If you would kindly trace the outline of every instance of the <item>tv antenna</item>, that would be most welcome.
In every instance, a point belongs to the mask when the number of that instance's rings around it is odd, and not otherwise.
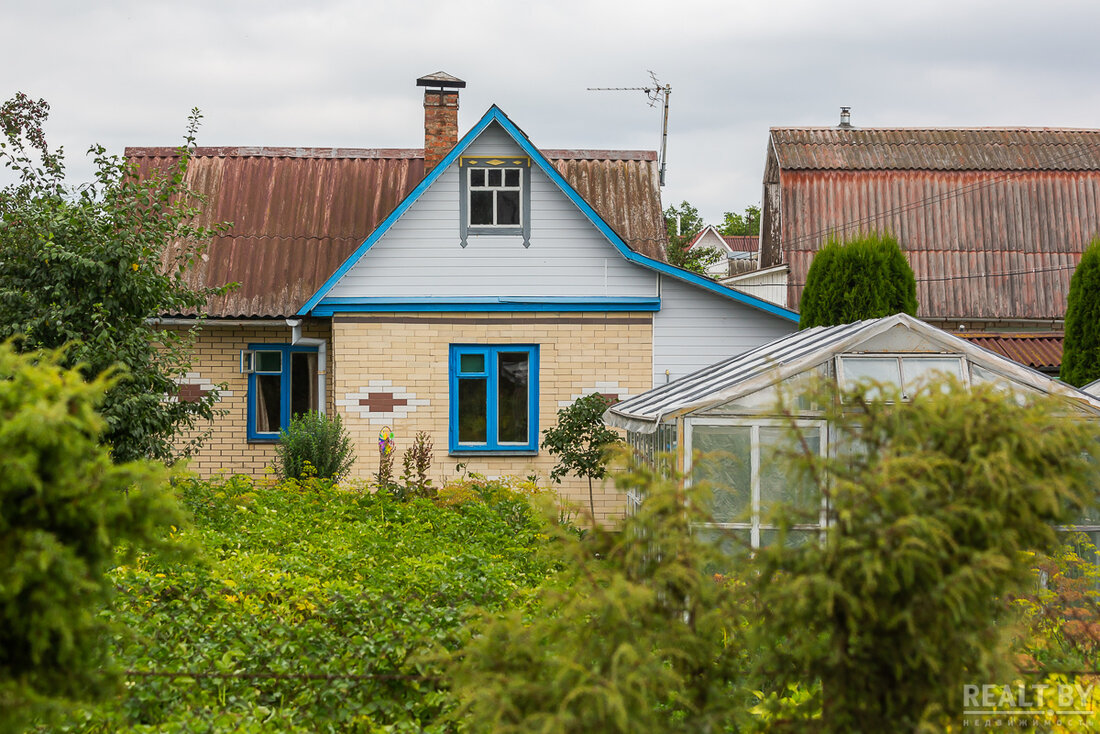
[[[659,180],[660,186],[664,187],[666,176],[666,159],[668,128],[669,102],[672,87],[668,84],[662,85],[653,71],[648,71],[652,81],[652,86],[644,87],[587,88],[588,91],[643,91],[649,100],[648,104],[651,108],[656,106],[659,101],[663,103],[663,119],[661,144],[659,156]]]

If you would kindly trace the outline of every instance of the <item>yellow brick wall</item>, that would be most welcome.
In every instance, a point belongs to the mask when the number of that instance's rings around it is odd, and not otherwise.
[[[372,314],[306,322],[303,336],[329,338],[326,401],[328,411],[338,410],[354,440],[358,456],[352,477],[367,480],[378,470],[377,432],[388,425],[396,434],[395,473],[401,474],[401,456],[419,430],[428,431],[434,444],[431,478],[438,484],[458,473],[457,465],[464,462],[467,470],[491,476],[537,474],[545,487],[555,460],[540,449],[537,456],[452,457],[448,455],[449,389],[449,346],[454,343],[495,345],[512,343],[539,344],[539,433],[553,424],[558,410],[581,395],[594,391],[626,397],[650,389],[652,377],[652,320],[650,314],[554,313]],[[228,412],[204,428],[211,433],[189,466],[201,476],[208,477],[223,471],[261,476],[270,468],[274,453],[273,444],[247,442],[247,376],[239,372],[239,354],[250,343],[288,344],[291,330],[285,326],[222,326],[207,324],[198,338],[190,381],[226,385],[218,408]],[[606,520],[621,517],[625,506],[622,495],[608,482],[602,488],[597,481],[595,496],[596,515]],[[358,397],[370,392],[389,392],[408,403],[390,413],[370,413]],[[567,500],[588,506],[587,481],[569,477],[555,487]]]
[[[261,476],[270,468],[274,455],[274,445],[269,442],[249,442],[247,438],[247,375],[240,372],[240,352],[253,343],[290,344],[291,328],[283,324],[260,326],[221,326],[209,321],[203,327],[195,347],[188,381],[203,384],[224,384],[221,399],[215,407],[227,413],[181,438],[181,443],[204,431],[210,431],[201,448],[190,462],[190,468],[204,478],[223,472]],[[329,320],[307,321],[303,325],[303,337],[329,339],[328,368],[326,404],[329,411],[333,410],[331,333]]]
[[[334,398],[359,452],[353,476],[366,479],[377,471],[379,429],[389,425],[396,435],[395,473],[401,473],[401,455],[419,430],[428,431],[434,444],[432,479],[438,483],[457,474],[456,464],[465,463],[468,470],[489,476],[538,474],[544,486],[556,461],[540,449],[537,456],[452,457],[448,455],[449,391],[449,345],[457,343],[494,345],[514,343],[539,345],[539,432],[553,425],[559,408],[592,391],[628,396],[650,389],[652,377],[652,320],[649,314],[523,313],[432,314],[376,314],[337,317],[333,319]],[[602,488],[596,484],[595,501],[597,517],[620,518],[625,507],[622,495],[609,484]],[[390,413],[371,413],[358,403],[364,393],[388,391],[409,404]],[[568,500],[588,505],[587,482],[569,476],[557,488]]]

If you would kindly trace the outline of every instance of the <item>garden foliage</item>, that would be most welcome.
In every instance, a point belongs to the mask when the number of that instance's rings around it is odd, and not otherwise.
[[[888,235],[867,234],[850,241],[829,240],[814,257],[808,272],[800,303],[800,329],[843,324],[901,313],[915,315],[917,308],[915,276],[896,239]]]
[[[0,731],[19,731],[18,722],[35,710],[40,716],[48,704],[92,698],[108,693],[116,681],[108,643],[114,627],[102,613],[112,596],[113,582],[108,573],[116,562],[116,552],[158,545],[169,525],[182,525],[182,512],[168,489],[168,471],[161,465],[144,461],[113,465],[106,449],[98,442],[105,424],[96,411],[112,381],[105,374],[87,383],[79,373],[62,368],[63,353],[15,353],[8,343],[0,345]]]
[[[455,705],[436,657],[459,644],[461,626],[477,608],[496,610],[525,605],[556,564],[546,545],[543,524],[520,485],[474,477],[441,489],[439,505],[420,498],[401,503],[388,492],[370,492],[317,479],[258,482],[238,475],[213,482],[183,481],[178,487],[195,523],[181,535],[205,549],[202,559],[177,564],[143,556],[110,574],[119,589],[118,632],[112,639],[115,657],[128,669],[125,694],[73,717],[59,731],[135,734],[139,732],[442,732],[450,729],[439,721]]]
[[[291,479],[303,479],[309,477],[338,480],[345,476],[350,470],[356,457],[352,442],[339,414],[329,416],[313,411],[294,416],[289,425],[281,432],[279,442],[275,447],[275,466],[281,477]]]
[[[214,289],[192,288],[182,275],[215,232],[193,225],[200,203],[187,186],[185,176],[200,117],[194,110],[178,157],[167,169],[139,179],[127,163],[96,145],[89,149],[96,166],[95,180],[75,188],[67,186],[62,151],[49,149],[43,131],[49,105],[20,94],[0,106],[0,160],[19,180],[0,190],[0,255],[4,276],[0,284],[0,338],[17,337],[17,348],[30,350],[70,345],[63,355],[66,366],[78,366],[88,379],[119,363],[126,368],[111,384],[100,408],[106,422],[102,436],[119,463],[143,457],[169,461],[196,448],[194,444],[176,445],[178,435],[215,415],[216,389],[195,402],[165,400],[177,392],[176,379],[187,371],[194,332],[156,329],[148,320],[162,315],[199,313]]]
[[[1065,341],[1060,375],[1062,380],[1079,387],[1100,378],[1100,238],[1096,238],[1084,253],[1071,279],[1065,319]]]

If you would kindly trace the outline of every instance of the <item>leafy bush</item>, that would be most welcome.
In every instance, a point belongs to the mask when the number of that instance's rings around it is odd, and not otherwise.
[[[301,479],[309,477],[338,480],[347,474],[356,459],[352,443],[339,415],[327,416],[317,412],[308,412],[293,417],[289,426],[281,432],[279,443],[276,447],[276,468],[282,477],[292,479]]]
[[[108,450],[99,441],[105,421],[95,412],[111,382],[103,376],[86,383],[80,373],[59,367],[64,358],[60,353],[15,354],[9,344],[0,344],[0,731],[19,731],[18,720],[28,714],[29,705],[57,699],[90,697],[107,692],[114,679],[107,643],[114,631],[101,613],[111,596],[113,583],[104,577],[115,564],[117,546],[157,545],[164,529],[181,524],[182,512],[168,490],[168,473],[162,464],[144,461],[113,465]]]
[[[411,496],[430,498],[434,496],[436,492],[428,475],[430,468],[433,443],[428,433],[420,430],[415,436],[413,444],[406,451],[403,457],[403,480],[406,492]]]
[[[62,732],[137,734],[141,732],[448,732],[440,719],[455,705],[435,656],[460,645],[460,627],[479,608],[498,610],[529,603],[531,592],[556,568],[553,557],[541,551],[546,539],[537,513],[528,511],[520,525],[482,500],[457,510],[417,498],[401,503],[387,492],[361,492],[318,479],[264,484],[236,475],[213,482],[186,480],[178,485],[185,504],[194,514],[194,524],[182,534],[205,550],[201,562],[169,563],[144,556],[110,574],[121,593],[117,624],[128,631],[113,636],[114,656],[129,670],[126,694],[70,718]]]

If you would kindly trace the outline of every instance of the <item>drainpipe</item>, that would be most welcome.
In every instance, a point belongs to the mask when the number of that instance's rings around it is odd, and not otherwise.
[[[286,324],[292,328],[291,345],[316,346],[318,350],[318,367],[317,376],[319,413],[325,416],[327,399],[326,386],[327,346],[327,340],[319,338],[303,338],[301,331],[302,319],[286,319]]]

